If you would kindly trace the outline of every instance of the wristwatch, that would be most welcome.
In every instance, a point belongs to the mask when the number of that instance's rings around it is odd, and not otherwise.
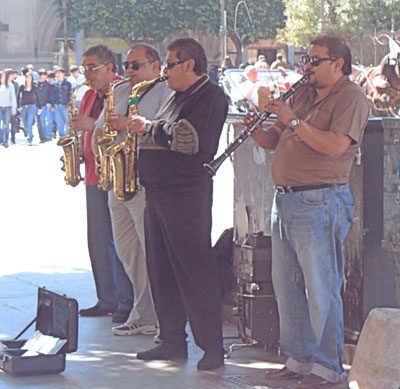
[[[289,128],[294,131],[300,124],[300,119],[296,118],[295,118],[291,120],[290,120],[289,124]]]

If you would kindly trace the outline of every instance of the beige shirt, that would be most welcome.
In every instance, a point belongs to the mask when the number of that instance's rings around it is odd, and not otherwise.
[[[315,89],[306,86],[297,91],[289,103],[297,117],[320,130],[325,131],[330,131],[347,135],[352,138],[352,143],[344,154],[339,157],[332,157],[314,150],[305,143],[295,132],[288,128],[284,129],[274,153],[272,164],[272,179],[275,185],[290,185],[294,186],[329,183],[333,184],[348,183],[350,172],[356,151],[361,142],[363,133],[367,123],[369,110],[367,101],[364,91],[347,77],[343,76],[324,99],[314,105]],[[283,129],[284,125],[278,121],[276,124]]]

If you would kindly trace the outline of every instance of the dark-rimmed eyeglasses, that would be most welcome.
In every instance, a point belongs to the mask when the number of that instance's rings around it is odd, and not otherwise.
[[[130,68],[134,70],[138,70],[144,65],[150,63],[149,61],[143,62],[134,61],[128,62],[130,61],[124,61],[122,65],[123,65],[124,69],[127,70]]]
[[[187,58],[174,62],[168,62],[166,61],[162,63],[162,67],[168,70],[170,70],[175,66],[183,63],[192,58]]]
[[[102,64],[97,66],[93,65],[86,65],[88,66],[81,65],[80,68],[81,73],[90,73],[94,72],[99,69],[105,66],[106,66],[106,64]]]
[[[301,58],[303,64],[307,64],[308,62],[314,67],[319,66],[321,62],[326,61],[333,61],[337,60],[337,58],[331,57],[322,57],[324,58],[313,56],[314,57],[310,57],[307,55],[303,55]]]

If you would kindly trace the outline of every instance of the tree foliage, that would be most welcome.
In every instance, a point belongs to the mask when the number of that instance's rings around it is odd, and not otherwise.
[[[221,20],[220,2],[216,0],[206,0],[198,2],[190,0],[68,0],[68,11],[69,23],[75,29],[89,29],[98,31],[103,37],[119,37],[129,43],[142,40],[159,42],[174,36],[183,35],[190,30],[200,34],[218,34],[220,30]],[[282,0],[246,0],[253,24],[249,21],[243,2],[239,6],[237,14],[237,35],[234,30],[235,11],[238,0],[226,0],[225,5],[227,12],[228,35],[238,45],[262,38],[273,38],[278,28],[283,26],[283,14],[284,8]]]
[[[390,31],[392,28],[392,19],[395,24],[395,28],[400,26],[400,0],[323,0],[326,25],[325,32],[340,36],[348,40],[353,39],[359,39],[366,34],[374,34],[375,31]],[[320,8],[321,4],[321,0],[283,0],[286,7],[285,13],[286,19],[286,24],[284,28],[279,31],[279,36],[285,43],[304,47],[309,45],[309,39],[321,32]]]

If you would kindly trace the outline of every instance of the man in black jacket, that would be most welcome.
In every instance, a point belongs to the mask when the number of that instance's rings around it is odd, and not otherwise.
[[[38,90],[39,104],[41,108],[41,113],[37,115],[37,119],[40,141],[42,143],[52,140],[52,119],[51,111],[52,105],[51,92],[52,88],[51,84],[47,80],[47,73],[45,69],[40,69],[38,73],[39,73],[39,80],[37,86]]]
[[[53,85],[52,92],[52,100],[54,104],[54,108],[55,118],[57,130],[60,138],[61,137],[65,136],[67,131],[68,117],[67,107],[70,101],[71,97],[71,83],[65,80],[65,70],[62,68],[57,68],[55,71],[56,80]]]
[[[146,132],[145,140],[140,149],[138,166],[140,179],[146,190],[145,226],[146,242],[146,255],[152,292],[159,321],[162,344],[153,349],[137,354],[137,358],[143,360],[187,358],[187,347],[185,327],[188,319],[196,344],[206,352],[198,364],[198,370],[213,370],[224,365],[220,295],[216,263],[212,256],[211,239],[212,180],[203,167],[216,153],[220,136],[228,108],[226,97],[221,89],[209,80],[207,74],[207,61],[202,45],[190,38],[176,40],[170,45],[163,71],[168,78],[168,85],[174,92],[151,122],[137,115],[130,117],[130,130],[139,134]]]

